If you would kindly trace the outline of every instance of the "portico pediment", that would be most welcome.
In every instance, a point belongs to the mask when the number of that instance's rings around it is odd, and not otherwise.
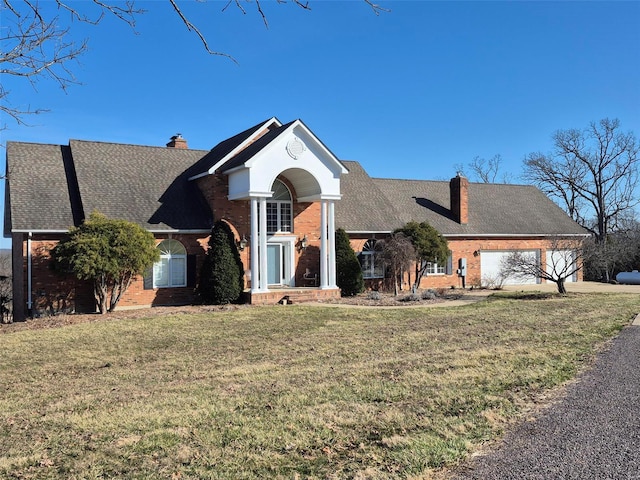
[[[229,200],[248,199],[252,197],[270,197],[273,183],[277,177],[281,175],[287,178],[295,188],[298,201],[336,200],[340,199],[340,176],[348,171],[335,156],[300,120],[273,129],[254,141],[256,145],[247,147],[234,161],[227,164],[228,168],[223,165],[220,171],[229,177]]]

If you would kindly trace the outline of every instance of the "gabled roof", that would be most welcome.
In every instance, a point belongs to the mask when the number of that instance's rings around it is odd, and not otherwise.
[[[259,152],[286,131],[294,122],[289,122],[289,123],[275,127],[270,128],[266,133],[258,138],[236,155],[225,162],[219,165],[217,171],[222,172],[227,172],[235,168],[243,165],[256,155]]]
[[[175,230],[207,230],[212,226],[211,214],[196,185],[188,180],[192,167],[208,152],[200,150],[181,149],[71,140],[69,146],[9,142],[7,148],[11,210],[10,226],[5,223],[5,232],[14,231],[65,231],[74,225],[78,225],[86,215],[96,210],[110,217],[133,221],[152,231]]]
[[[468,186],[468,223],[462,226],[451,214],[449,182],[371,178],[357,161],[341,161],[299,120],[283,125],[274,117],[220,143],[210,151],[71,140],[68,146],[13,142],[7,144],[7,182],[5,210],[5,231],[63,232],[82,221],[92,211],[97,210],[108,216],[133,221],[152,231],[208,231],[213,222],[212,214],[193,178],[213,172],[226,172],[232,178],[257,159],[268,159],[276,145],[283,146],[278,136],[294,131],[306,138],[329,164],[334,175],[350,172],[340,177],[342,199],[336,202],[336,225],[350,232],[374,233],[390,232],[410,221],[427,221],[445,236],[505,236],[584,235],[585,231],[534,186],[472,183]]]
[[[275,117],[273,117],[265,121],[261,122],[242,132],[228,139],[224,140],[211,149],[201,161],[190,180],[207,175],[215,173],[224,169],[229,169],[225,165],[241,152],[254,143],[267,133],[282,126],[281,122]]]
[[[7,175],[5,213],[5,232],[9,233],[11,228],[19,230],[65,231],[75,224],[74,220],[80,212],[76,192],[69,185],[69,178],[73,183],[74,174],[72,166],[69,161],[69,148],[65,146],[30,143],[7,142],[6,152],[7,158]]]
[[[335,211],[336,219],[336,226],[350,232],[390,232],[404,224],[392,203],[377,186],[358,162],[352,161],[342,161],[343,165],[349,170],[349,174],[341,176],[342,199],[336,203]]]
[[[426,221],[445,236],[528,236],[551,235],[583,235],[587,232],[576,223],[559,207],[534,186],[524,185],[469,183],[468,192],[468,222],[465,226],[457,222],[450,210],[450,189],[448,181],[411,180],[370,178],[357,162],[343,162],[351,173],[343,178],[344,192],[342,201],[336,204],[337,225],[351,232],[380,231],[392,231],[411,221]]]
[[[219,173],[227,173],[237,168],[249,164],[254,157],[274,142],[277,138],[296,127],[302,128],[328,155],[336,163],[341,163],[338,159],[324,143],[314,135],[308,127],[299,119],[283,124],[275,117],[274,117],[222,142],[212,149],[202,161],[199,169],[203,171],[190,178],[194,179],[208,174]]]

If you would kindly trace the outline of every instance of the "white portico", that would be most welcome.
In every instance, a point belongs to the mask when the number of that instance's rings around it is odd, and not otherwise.
[[[233,201],[249,200],[250,204],[250,225],[249,252],[251,279],[251,295],[265,293],[275,286],[297,287],[295,273],[303,238],[310,243],[319,243],[319,289],[336,289],[335,228],[335,202],[340,200],[340,175],[347,173],[346,169],[327,147],[299,120],[283,125],[274,117],[210,169],[211,174],[217,171],[228,177],[228,200]],[[304,227],[297,224],[300,213],[306,206],[319,203],[319,218],[315,218],[316,225],[311,231],[307,220]],[[312,230],[315,238],[307,238]]]

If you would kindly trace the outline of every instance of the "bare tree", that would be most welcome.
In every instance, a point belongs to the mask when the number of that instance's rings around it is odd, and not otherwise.
[[[135,29],[136,19],[145,11],[137,6],[135,0],[118,1],[114,0],[93,0],[71,4],[63,0],[41,3],[36,0],[0,0],[0,15],[3,24],[0,33],[0,75],[8,75],[26,80],[33,85],[40,80],[52,80],[64,89],[78,82],[72,72],[72,63],[87,51],[87,40],[73,40],[72,24],[79,22],[97,25],[107,16],[114,16]],[[12,118],[19,124],[25,124],[25,116],[41,113],[46,110],[17,104],[10,100],[9,91],[0,83],[0,111]],[[235,61],[231,55],[211,49],[207,40],[200,30],[184,13],[176,0],[166,0],[185,27],[195,34],[208,54],[222,56]],[[222,11],[233,5],[245,14],[250,6],[255,9],[267,26],[267,18],[262,7],[262,0],[227,0]],[[377,14],[387,10],[371,0],[363,0]],[[292,4],[310,11],[309,1],[289,0]],[[278,4],[285,4],[287,0],[276,0]]]
[[[585,253],[582,242],[573,238],[555,237],[550,242],[545,263],[534,253],[518,251],[513,252],[503,259],[500,272],[502,278],[513,277],[520,278],[533,277],[542,279],[556,283],[558,292],[562,294],[566,293],[565,281],[583,268]]]
[[[392,233],[390,237],[384,240],[380,257],[384,264],[392,274],[394,281],[394,295],[398,295],[399,289],[399,280],[401,283],[405,271],[407,273],[415,261],[417,255],[415,248],[410,239],[401,232]]]
[[[634,192],[638,179],[638,155],[639,147],[633,132],[624,133],[619,130],[620,125],[618,120],[604,119],[597,123],[592,122],[586,130],[558,130],[553,136],[555,149],[551,154],[531,153],[524,159],[525,177],[562,205],[573,219],[595,235],[596,242],[600,244],[604,243],[608,234],[616,229],[617,223],[625,213],[633,209],[640,202]]]
[[[469,163],[467,167],[471,173],[471,179],[485,183],[496,183],[502,166],[503,161],[500,154],[496,154],[491,158],[487,160],[487,159],[477,156]],[[500,183],[511,183],[512,179],[512,175],[507,172],[502,172]],[[464,165],[460,164],[455,164],[454,166],[458,172],[464,173],[465,169]]]
[[[632,218],[625,215],[624,219],[618,221],[618,226],[616,231],[608,235],[606,241],[601,244],[597,244],[594,237],[585,242],[585,250],[589,253],[586,258],[590,259],[585,264],[584,275],[585,279],[593,280],[612,279],[620,272],[640,269],[640,224]]]

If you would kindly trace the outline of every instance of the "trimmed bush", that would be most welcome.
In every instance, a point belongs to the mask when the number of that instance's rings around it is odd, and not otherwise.
[[[196,291],[203,304],[220,304],[237,303],[240,299],[244,286],[243,276],[244,268],[237,249],[234,236],[228,224],[223,221],[217,221],[213,226],[205,259],[202,267],[199,284]]]
[[[350,244],[348,234],[342,229],[338,229],[335,234],[336,262],[336,282],[341,291],[341,296],[354,296],[364,291],[364,283],[363,276],[360,264],[356,255]]]

